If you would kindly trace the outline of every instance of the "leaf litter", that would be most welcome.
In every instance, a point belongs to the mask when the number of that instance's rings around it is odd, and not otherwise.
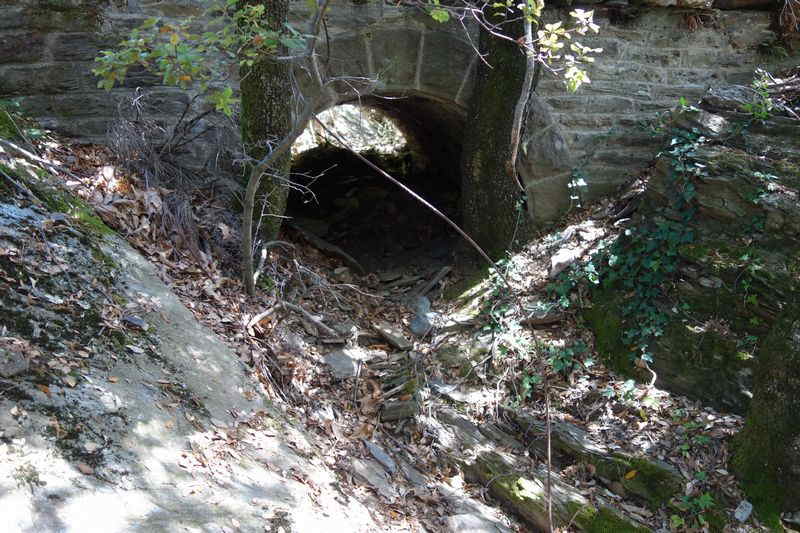
[[[460,282],[457,271],[441,282],[431,299],[443,320],[429,336],[417,340],[407,329],[414,315],[407,303],[414,287],[427,281],[415,271],[381,278],[372,274],[341,283],[341,260],[321,252],[291,231],[282,237],[292,245],[267,249],[258,297],[248,300],[223,248],[237,238],[235,228],[216,216],[225,209],[203,190],[190,197],[160,187],[146,188],[115,165],[105,148],[93,146],[69,147],[54,142],[39,148],[65,186],[90,204],[104,221],[148,257],[195,317],[225,339],[263,385],[265,393],[314,436],[313,444],[299,434],[291,446],[339,473],[339,491],[369,502],[376,521],[393,530],[442,530],[443,519],[457,511],[450,490],[492,504],[485,488],[467,481],[434,434],[413,416],[436,418],[437,411],[452,405],[476,425],[512,426],[503,406],[543,421],[545,414],[544,395],[533,376],[545,376],[551,385],[554,421],[575,425],[609,450],[640,454],[673,465],[684,481],[681,495],[653,511],[584,461],[562,465],[557,473],[593,503],[610,507],[651,529],[678,530],[671,515],[689,513],[685,503],[712,493],[725,501],[719,510],[730,518],[743,498],[735,479],[726,467],[731,437],[742,427],[741,417],[714,412],[687,399],[620,379],[602,366],[592,352],[593,340],[574,312],[560,313],[554,321],[543,321],[536,310],[551,300],[545,294],[555,252],[567,246],[584,253],[617,230],[598,217],[610,204],[572,214],[561,228],[540,236],[507,263],[507,275],[520,295],[516,302],[495,294],[490,281],[474,286],[469,297],[446,300],[442,293]],[[31,205],[42,221],[39,241],[25,244],[14,239],[11,228],[0,225],[0,292],[11,288],[54,312],[30,322],[31,335],[41,346],[56,317],[66,312],[80,318],[89,310],[100,307],[99,335],[124,328],[146,331],[147,323],[137,314],[156,309],[147,302],[117,303],[104,291],[104,280],[88,280],[71,258],[70,221]],[[59,340],[48,355],[23,338],[9,337],[0,329],[0,352],[17,354],[74,388],[83,365],[91,364],[91,342],[76,331],[71,347]],[[232,430],[208,432],[186,452],[179,466],[187,470],[223,468],[222,456],[236,456],[238,449],[267,441],[274,430],[253,420]],[[335,346],[345,346],[370,355],[358,359],[356,376],[337,380],[323,360]],[[385,469],[386,483],[397,490],[398,499],[384,498],[380,486],[365,484],[353,472],[353,460],[373,458]],[[585,344],[587,355],[580,365],[556,373],[547,361],[547,347],[562,347]],[[418,403],[409,417],[385,423],[380,416],[390,403]],[[405,350],[394,349],[375,326],[390,324],[412,344]],[[491,509],[493,519],[514,531],[528,528],[502,511]],[[466,362],[441,356],[447,345],[472,354]],[[67,278],[66,290],[57,291],[40,281],[45,276]],[[324,489],[291,468],[282,474],[319,491]],[[146,345],[126,344],[132,356],[145,352]],[[481,392],[449,399],[454,390]],[[542,460],[525,453],[522,459],[533,466]],[[81,462],[79,471],[90,476],[93,467]],[[629,481],[641,474],[633,468],[623,475]],[[321,325],[338,335],[324,336]]]

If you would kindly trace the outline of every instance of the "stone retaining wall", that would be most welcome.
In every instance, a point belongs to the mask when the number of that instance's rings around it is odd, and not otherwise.
[[[534,204],[532,213],[537,219],[551,220],[570,206],[567,186],[576,169],[589,182],[585,194],[588,200],[609,192],[653,157],[656,144],[639,124],[676,105],[681,95],[691,102],[710,86],[749,82],[755,67],[764,61],[757,47],[775,38],[769,29],[769,13],[713,10],[700,27],[690,32],[687,11],[644,7],[634,16],[627,12],[625,21],[618,9],[595,5],[600,34],[584,43],[605,48],[589,71],[592,82],[575,95],[564,92],[562,83],[545,75],[537,91],[537,108],[542,113],[528,124],[549,134],[538,136],[536,131],[528,131],[528,154],[523,154],[524,177]],[[123,32],[152,15],[179,17],[198,12],[198,0],[0,0],[0,98],[19,97],[26,112],[39,119],[43,125],[83,141],[102,141],[120,103],[138,85],[154,85],[158,81],[145,74],[131,74],[123,87],[107,92],[96,88],[96,81],[90,71],[96,53],[118,41]],[[409,127],[443,143],[457,144],[472,85],[472,75],[477,61],[468,38],[456,25],[440,25],[403,7],[359,5],[343,0],[334,1],[327,28],[331,37],[331,73],[376,76],[383,82],[383,95],[413,97],[442,112],[421,112],[423,108],[400,104],[393,114],[402,122],[405,115]],[[165,114],[182,108],[188,97],[183,91],[156,86],[157,96]],[[550,10],[548,17],[564,17],[567,14],[559,10]],[[553,161],[524,161],[525,157],[548,157]],[[296,2],[298,18],[305,2]],[[420,126],[429,115],[429,124]]]
[[[573,154],[575,167],[588,177],[592,195],[608,192],[620,183],[620,176],[641,168],[654,156],[658,142],[643,129],[642,123],[677,105],[683,96],[690,104],[698,100],[709,87],[737,84],[750,85],[755,67],[769,63],[758,51],[758,46],[775,38],[769,27],[769,13],[750,11],[717,11],[706,26],[690,32],[684,12],[664,8],[644,10],[639,16],[626,22],[611,22],[609,11],[598,11],[601,28],[599,35],[585,40],[587,45],[605,49],[588,71],[592,82],[575,94],[565,93],[562,83],[550,77],[541,82],[538,91],[564,132]]]

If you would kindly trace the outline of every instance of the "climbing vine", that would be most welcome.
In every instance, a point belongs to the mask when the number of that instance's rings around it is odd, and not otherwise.
[[[606,288],[622,289],[624,293],[621,309],[623,324],[622,340],[631,350],[631,358],[640,358],[645,362],[652,362],[651,346],[654,339],[662,335],[668,320],[668,312],[662,305],[665,295],[664,288],[678,271],[681,247],[693,243],[695,236],[691,223],[696,212],[693,200],[695,196],[694,178],[708,175],[704,165],[694,159],[697,147],[710,141],[696,129],[690,130],[676,129],[670,132],[668,148],[661,155],[669,163],[665,186],[668,204],[662,215],[626,230],[609,245],[600,247],[588,263],[577,265],[562,273],[549,287],[551,293],[562,307],[570,307],[576,298],[574,289],[586,282]]]
[[[660,217],[652,222],[628,230],[610,246],[601,276],[604,287],[619,286],[626,291],[621,310],[624,323],[623,340],[637,356],[647,362],[652,361],[651,343],[653,339],[662,335],[667,321],[667,314],[658,303],[664,298],[664,286],[677,272],[679,264],[679,248],[694,241],[695,235],[690,223],[696,212],[693,202],[695,191],[693,178],[708,175],[704,166],[692,158],[699,145],[706,143],[707,139],[695,129],[691,131],[673,130],[668,150],[662,154],[669,162],[666,184],[666,192],[670,203],[665,217]]]

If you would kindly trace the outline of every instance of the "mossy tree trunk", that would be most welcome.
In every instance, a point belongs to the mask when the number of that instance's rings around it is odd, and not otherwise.
[[[291,97],[292,89],[288,62],[278,62],[264,56],[252,66],[240,68],[241,116],[242,139],[248,155],[256,160],[260,160],[266,155],[269,143],[275,143],[289,134],[292,129]],[[277,160],[263,179],[258,194],[258,205],[264,205],[265,218],[262,222],[261,232],[263,240],[274,240],[280,228],[281,218],[285,211],[288,191],[284,180],[289,176],[290,152]],[[264,4],[265,8],[264,23],[267,28],[276,31],[283,31],[288,20],[289,0],[240,0],[240,5]],[[258,217],[262,210],[257,207],[255,211]],[[249,168],[244,175],[246,180],[249,175]]]
[[[514,110],[522,88],[526,69],[525,56],[515,42],[493,37],[483,29],[480,36],[480,47],[490,65],[479,61],[475,88],[470,103],[462,161],[462,209],[464,229],[494,258],[500,258],[509,247],[514,247],[513,238],[522,242],[530,235],[530,222],[525,210],[520,210],[522,193],[515,177],[507,172],[506,167],[511,151],[510,141]],[[508,29],[514,34],[522,35],[522,22]]]
[[[761,348],[754,377],[753,399],[744,429],[735,439],[733,462],[734,470],[741,479],[746,492],[762,519],[772,526],[779,526],[779,511],[800,509],[800,305],[787,306],[781,319],[777,321]]]

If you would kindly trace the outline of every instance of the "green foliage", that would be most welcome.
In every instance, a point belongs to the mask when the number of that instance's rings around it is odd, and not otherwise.
[[[252,66],[260,57],[274,54],[280,45],[293,49],[304,46],[306,37],[289,27],[280,32],[268,29],[265,24],[265,4],[240,5],[236,0],[221,0],[212,4],[203,14],[206,31],[200,32],[194,30],[200,23],[192,17],[187,17],[180,22],[166,21],[159,18],[149,18],[136,28],[113,50],[103,50],[95,60],[96,66],[92,71],[99,79],[97,86],[108,90],[123,82],[131,67],[139,67],[162,76],[162,84],[186,89],[194,86],[219,111],[230,116],[236,101],[231,87],[226,84],[232,65]]]
[[[649,346],[653,339],[663,334],[667,321],[667,314],[657,303],[663,298],[663,287],[677,272],[680,248],[694,241],[694,232],[689,224],[695,214],[693,203],[695,192],[692,177],[707,175],[705,167],[692,159],[696,148],[708,140],[696,131],[677,130],[673,134],[669,148],[664,154],[670,162],[670,171],[668,177],[668,193],[671,197],[671,219],[662,218],[641,226],[627,230],[610,248],[607,257],[607,267],[602,271],[604,287],[618,286],[625,290],[626,296],[621,309],[624,322],[623,342],[630,347],[632,352],[648,362],[653,361]]]
[[[444,23],[450,21],[450,15],[448,11],[442,8],[439,0],[432,0],[431,5],[428,10],[429,15],[436,21],[440,23]]]
[[[579,340],[568,346],[561,347],[551,346],[547,348],[547,362],[556,373],[569,372],[579,362],[578,358],[589,350],[585,342]]]
[[[750,103],[741,104],[741,110],[751,115],[753,119],[762,121],[769,119],[776,106],[770,96],[768,89],[768,78],[765,72],[757,69],[756,76],[751,85],[753,93],[753,98]]]
[[[526,400],[530,397],[535,387],[543,382],[543,377],[538,374],[523,374],[520,385],[521,389],[521,399]]]
[[[696,238],[690,223],[696,212],[693,202],[696,193],[692,178],[708,175],[705,166],[693,158],[698,147],[709,141],[697,131],[676,130],[671,132],[669,148],[661,154],[669,160],[670,169],[667,177],[668,217],[657,217],[639,226],[628,229],[609,246],[601,242],[598,252],[586,263],[577,263],[561,274],[548,287],[549,292],[562,307],[569,308],[580,293],[576,289],[587,283],[597,285],[601,282],[604,291],[613,290],[624,294],[621,306],[622,324],[622,342],[630,351],[631,358],[639,357],[646,362],[652,362],[651,344],[654,339],[662,335],[668,322],[667,312],[660,303],[664,298],[664,288],[678,271],[681,250]],[[612,390],[611,395],[618,394]]]
[[[31,140],[43,136],[45,132],[29,119],[26,119],[21,112],[20,100],[15,99],[11,100],[0,100],[0,137],[11,140],[18,139]]]
[[[679,510],[684,512],[683,516],[676,514],[670,515],[670,525],[673,531],[678,531],[687,530],[693,527],[707,530],[709,526],[709,522],[706,513],[712,509],[716,504],[712,495],[708,492],[704,492],[694,497],[685,496],[674,506]]]
[[[574,263],[567,269],[559,274],[554,282],[550,283],[546,288],[547,291],[563,309],[569,309],[573,304],[571,295],[579,293],[574,292],[581,284],[590,283],[596,286],[600,281],[600,273],[596,266],[601,258],[601,254],[596,254],[591,260],[585,263]],[[601,243],[600,248],[602,249],[605,244]]]
[[[772,38],[759,43],[757,46],[758,53],[768,59],[782,60],[787,59],[790,55],[785,42],[779,38]]]
[[[593,10],[575,9],[569,13],[572,20],[571,28],[566,27],[562,21],[546,24],[528,39],[526,36],[506,35],[526,48],[525,52],[548,64],[553,72],[557,72],[562,76],[568,92],[576,92],[584,83],[590,83],[590,78],[582,66],[595,62],[594,54],[602,53],[603,49],[588,47],[573,39],[591,32],[598,33],[600,27],[593,22]],[[518,20],[520,10],[527,24],[539,26],[545,4],[544,0],[502,0],[491,3],[493,17],[500,19]],[[427,0],[427,12],[435,20],[442,23],[450,21],[450,12],[437,0]],[[494,29],[494,33],[502,33],[502,21]]]

